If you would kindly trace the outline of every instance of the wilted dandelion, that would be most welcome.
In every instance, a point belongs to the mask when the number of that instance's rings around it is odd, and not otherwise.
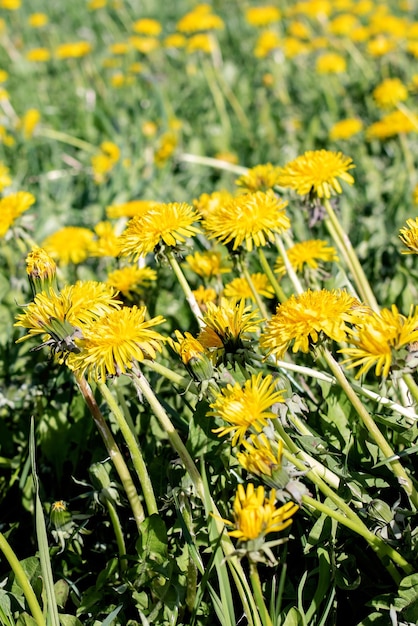
[[[313,291],[309,290],[297,296],[293,295],[284,303],[278,306],[276,313],[268,323],[260,338],[260,344],[267,352],[281,358],[293,343],[292,352],[302,351],[308,353],[311,344],[316,344],[323,335],[338,342],[345,341],[348,329],[347,323],[355,321],[355,307],[359,305],[358,301],[343,290],[328,291],[324,289],[320,291]]]
[[[209,415],[220,418],[228,424],[228,426],[222,426],[212,430],[220,436],[232,434],[232,445],[242,441],[249,429],[259,432],[268,424],[268,420],[277,418],[277,414],[271,410],[275,404],[284,402],[285,390],[277,390],[276,383],[270,374],[264,377],[261,373],[257,375],[253,374],[242,386],[238,383],[230,384],[217,395],[214,401],[210,406],[211,410]]]
[[[286,164],[281,170],[278,177],[278,185],[293,189],[300,195],[312,194],[320,198],[324,197],[329,199],[334,193],[343,193],[339,179],[349,184],[354,184],[354,178],[349,174],[349,170],[355,167],[350,157],[344,155],[340,152],[335,152],[324,150],[318,150],[316,151],[308,151],[294,160]]]

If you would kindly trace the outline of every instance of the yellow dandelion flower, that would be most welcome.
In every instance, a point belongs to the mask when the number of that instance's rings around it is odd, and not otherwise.
[[[91,11],[100,9],[106,7],[107,4],[107,0],[88,0],[87,7]]]
[[[187,255],[185,259],[191,270],[200,276],[209,279],[218,276],[223,273],[227,273],[231,271],[231,267],[225,263],[220,252],[214,251],[207,251],[203,252],[196,252],[192,255]]]
[[[318,269],[320,261],[329,262],[338,261],[337,251],[325,241],[321,240],[309,240],[297,243],[287,250],[288,259],[295,270],[300,273],[304,270],[306,266],[314,270]],[[286,268],[282,257],[278,257],[275,268],[275,272],[281,275],[286,274]]]
[[[404,245],[407,246],[408,250],[402,250],[402,254],[418,254],[418,218],[414,219],[416,220],[410,218],[406,221],[407,227],[401,228],[399,232],[399,236]],[[418,190],[416,187],[416,193],[418,197]]]
[[[9,75],[7,71],[2,69],[0,69],[0,84],[1,84],[5,82],[9,79]]]
[[[41,119],[41,115],[38,109],[30,108],[32,109],[28,109],[22,117],[18,125],[22,132],[23,136],[25,140],[31,139]]]
[[[418,41],[411,41],[407,43],[406,48],[407,52],[413,56],[413,57],[418,58]]]
[[[119,56],[120,55],[125,55],[129,52],[130,48],[129,44],[126,42],[117,42],[117,43],[110,44],[108,49],[111,54]]]
[[[403,133],[418,132],[418,116],[412,113],[396,110],[386,115],[380,120],[369,126],[366,131],[366,138],[369,140],[378,139],[383,140]]]
[[[89,54],[92,50],[92,46],[90,42],[86,41],[79,41],[75,42],[71,42],[59,45],[55,50],[55,54],[58,59],[62,59],[79,58],[83,57]]]
[[[206,31],[219,30],[224,28],[224,21],[217,15],[212,13],[209,5],[198,5],[195,9],[182,17],[177,23],[176,28],[180,33],[188,33],[186,34],[198,33],[201,31]]]
[[[91,242],[89,250],[89,255],[93,257],[115,257],[119,256],[120,250],[120,242],[119,237],[114,227],[110,222],[102,221],[95,226],[94,230],[98,238]]]
[[[258,27],[264,27],[271,24],[279,21],[281,16],[280,10],[276,7],[272,5],[265,5],[267,6],[252,7],[246,8],[245,17],[247,23],[253,26]]]
[[[20,192],[14,193],[0,199],[0,237],[3,237],[14,223],[15,220],[24,212],[28,210],[35,201],[35,197],[28,192]],[[3,175],[7,183],[7,174],[3,174]]]
[[[170,338],[168,340],[169,344],[181,358],[182,362],[186,365],[194,359],[197,360],[202,360],[205,352],[205,350],[201,343],[188,332],[186,331],[183,335],[179,330],[175,330],[176,341]]]
[[[349,13],[343,13],[331,20],[328,26],[329,32],[335,35],[348,35],[358,24],[358,20],[353,14]]]
[[[193,201],[194,208],[196,209],[198,213],[204,217],[206,217],[211,213],[219,209],[223,205],[227,203],[235,197],[227,190],[220,190],[211,193],[211,194],[204,193],[198,198]]]
[[[38,293],[34,299],[25,309],[24,313],[17,315],[15,326],[28,329],[28,333],[17,341],[20,342],[41,335],[46,335],[48,341],[52,342],[56,340],[58,344],[47,343],[55,349],[60,348],[60,352],[70,348],[75,349],[75,345],[69,343],[61,345],[60,341],[67,339],[65,334],[57,339],[56,334],[57,328],[53,321],[60,322],[65,329],[65,324],[69,324],[71,331],[80,328],[101,316],[106,316],[113,310],[119,308],[122,303],[115,298],[116,293],[115,289],[103,283],[92,281],[79,281],[75,284],[66,286],[58,293],[53,291]]]
[[[108,274],[107,283],[115,288],[124,296],[130,300],[134,294],[143,295],[145,290],[149,289],[152,283],[157,280],[157,273],[154,269],[146,267],[131,266],[127,266],[113,271]]]
[[[161,23],[157,20],[149,18],[141,18],[133,23],[132,28],[135,32],[146,35],[151,36],[157,36],[161,33],[162,29]]]
[[[207,310],[203,317],[204,326],[199,334],[198,339],[207,350],[212,352],[215,360],[218,360],[229,355],[235,355],[244,348],[246,342],[250,340],[252,334],[258,332],[261,321],[257,311],[253,311],[250,306],[245,306],[244,300],[236,301],[222,298],[219,306],[211,302],[207,303]]]
[[[337,74],[342,73],[346,71],[346,61],[344,57],[337,53],[330,52],[328,53],[324,53],[317,58],[316,65],[316,71],[321,74]]]
[[[26,269],[34,296],[42,291],[47,292],[51,289],[56,290],[56,274],[57,268],[55,262],[49,254],[43,249],[35,245],[27,256],[26,259]]]
[[[253,483],[248,483],[245,492],[243,484],[238,485],[237,491],[234,503],[234,522],[223,520],[226,524],[235,528],[233,531],[229,531],[229,535],[238,539],[239,542],[246,542],[261,539],[266,535],[272,532],[280,532],[289,526],[292,522],[291,517],[295,514],[299,507],[292,502],[288,502],[277,509],[275,505],[276,499],[276,493],[274,489],[270,492],[270,497],[266,499],[265,494],[264,487],[260,485],[255,489]]]
[[[332,141],[349,139],[350,138],[361,131],[363,127],[363,124],[361,120],[356,118],[348,118],[335,123],[331,128],[329,132],[329,137]]]
[[[281,170],[278,179],[278,185],[293,189],[300,195],[314,194],[320,198],[329,198],[335,193],[342,193],[342,189],[340,184],[339,179],[349,184],[354,184],[354,179],[348,171],[356,166],[353,163],[351,158],[344,155],[340,152],[333,152],[322,149],[315,151],[308,151],[287,164]]]
[[[228,151],[223,151],[221,152],[217,152],[214,156],[214,158],[219,160],[222,161],[233,164],[238,164],[239,159],[236,153]]]
[[[129,42],[134,49],[143,54],[149,54],[160,47],[160,41],[155,37],[137,36],[133,36],[129,38]]]
[[[41,28],[47,24],[49,20],[48,16],[44,13],[34,13],[29,15],[28,20],[28,24],[33,28]]]
[[[229,283],[225,285],[224,294],[225,297],[233,299],[249,299],[255,302],[255,297],[247,280],[245,277],[237,277]],[[250,277],[256,292],[260,295],[269,299],[274,298],[274,290],[269,281],[268,277],[262,273],[253,273]]]
[[[43,47],[38,47],[27,51],[25,54],[26,59],[30,62],[46,62],[50,60],[51,56],[51,52],[47,48]]]
[[[200,51],[209,54],[213,51],[214,47],[214,43],[211,37],[206,33],[197,33],[199,34],[192,35],[187,42],[186,49],[187,53],[192,53],[196,51]]]
[[[165,338],[152,328],[164,321],[162,315],[146,320],[146,307],[133,306],[117,309],[82,327],[82,339],[76,339],[76,344],[79,348],[79,352],[70,354],[67,363],[71,369],[83,374],[87,371],[89,379],[104,382],[108,376],[118,376],[129,371],[136,362],[146,359],[155,359],[157,352],[161,352]]]
[[[383,109],[389,108],[393,108],[400,102],[405,101],[408,97],[408,91],[406,87],[399,78],[387,78],[382,82],[373,90],[372,94],[375,101],[378,106]]]
[[[196,290],[191,290],[196,300],[199,305],[205,305],[209,302],[215,302],[217,298],[217,293],[215,289],[211,287],[205,287],[201,284]]]
[[[269,163],[262,165],[258,165],[250,169],[247,173],[236,180],[236,185],[243,188],[244,190],[252,192],[261,191],[266,191],[273,188],[277,183],[277,178],[280,168]]]
[[[91,161],[94,179],[97,184],[103,183],[105,181],[107,174],[109,174],[119,160],[120,158],[120,150],[117,145],[110,141],[105,141],[101,143],[99,152],[91,157]]]
[[[418,339],[418,307],[412,308],[408,317],[400,314],[396,306],[392,305],[391,309],[384,309],[378,313],[374,312],[362,318],[362,322],[353,328],[348,341],[356,347],[343,348],[339,351],[348,357],[342,364],[348,364],[348,369],[361,366],[355,378],[357,379],[374,367],[376,375],[387,378],[394,362],[398,356],[402,358],[400,351],[415,343]]]
[[[299,39],[312,40],[312,34],[309,28],[305,23],[298,20],[292,20],[289,24],[287,32],[291,37],[295,37]]]
[[[21,0],[0,0],[0,8],[13,11],[19,9],[21,5]]]
[[[272,52],[280,48],[281,44],[281,39],[276,31],[267,30],[260,33],[258,38],[254,50],[254,56],[257,58],[265,58]]]
[[[137,216],[131,219],[121,237],[121,256],[134,255],[135,259],[154,251],[158,245],[173,247],[185,242],[187,238],[193,237],[200,230],[192,224],[200,218],[191,205],[175,202],[167,204],[161,203],[141,216]]]
[[[277,413],[273,412],[272,408],[275,404],[284,402],[284,390],[277,390],[276,383],[271,375],[264,376],[260,373],[256,375],[254,374],[241,386],[238,382],[233,385],[229,384],[217,394],[216,398],[210,405],[211,411],[207,414],[221,419],[229,424],[212,430],[220,436],[232,434],[232,445],[242,441],[249,429],[253,429],[258,433],[268,425],[268,420],[277,418]]]
[[[155,153],[154,158],[156,165],[160,167],[164,165],[167,161],[173,154],[177,146],[178,140],[176,135],[173,131],[168,131],[161,136],[159,140],[157,148]]]
[[[280,233],[290,228],[290,222],[285,212],[286,202],[277,197],[271,189],[266,192],[258,191],[233,198],[228,204],[221,205],[204,218],[203,225],[210,238],[215,238],[226,245],[233,242],[232,249],[235,250],[244,243],[248,251],[252,251],[253,247],[265,246],[268,241],[274,242],[276,233]]]
[[[387,54],[395,49],[397,45],[395,41],[383,35],[378,35],[378,36],[369,41],[367,46],[367,50],[370,55],[374,57],[379,57],[383,56]]]
[[[0,193],[4,189],[8,187],[12,184],[12,180],[9,175],[9,168],[4,165],[4,164],[0,162]]]
[[[276,452],[273,451],[271,444],[269,440],[263,432],[258,435],[250,435],[250,441],[246,440],[241,441],[246,451],[236,453],[237,459],[241,466],[248,472],[254,475],[271,478],[273,473],[282,466],[282,462],[283,444],[281,440],[278,443]]]
[[[176,48],[176,49],[185,47],[187,43],[187,40],[185,36],[180,33],[174,33],[170,35],[169,35],[165,38],[163,43],[165,48]]]
[[[94,233],[90,230],[84,227],[68,226],[57,231],[49,236],[43,241],[42,246],[53,258],[57,260],[63,265],[67,265],[71,263],[78,264],[82,263],[90,254],[91,247],[94,237]]]
[[[359,305],[358,301],[343,290],[326,291],[328,290],[314,291],[309,290],[297,296],[293,295],[284,303],[278,306],[275,314],[268,323],[260,338],[260,346],[269,353],[281,358],[293,343],[292,351],[295,353],[300,350],[305,353],[309,352],[310,345],[318,342],[323,335],[338,342],[345,341],[348,329],[346,323],[354,321],[354,308]]]
[[[106,210],[106,214],[109,219],[116,219],[122,217],[126,217],[130,218],[143,215],[161,203],[150,200],[133,200],[126,202],[107,206]]]

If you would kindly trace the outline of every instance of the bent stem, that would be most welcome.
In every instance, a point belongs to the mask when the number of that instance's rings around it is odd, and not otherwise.
[[[130,427],[123,413],[111,392],[105,383],[98,382],[98,388],[113,414],[130,452],[133,464],[141,484],[147,509],[149,515],[156,513],[158,514],[158,509],[151,480],[148,473],[136,435]]]
[[[4,535],[0,531],[0,550],[3,554],[8,562],[15,576],[16,580],[22,589],[32,615],[37,625],[38,626],[46,626],[46,622],[41,608],[31,585],[26,575],[24,570],[17,557]]]
[[[379,306],[370,285],[349,238],[342,227],[328,199],[324,199],[323,203],[328,215],[326,222],[327,226],[337,245],[346,260],[362,299],[376,312],[379,312]]]
[[[337,381],[343,390],[376,444],[380,449],[384,457],[388,460],[387,465],[390,467],[408,496],[416,510],[418,507],[418,494],[410,478],[396,456],[393,450],[364,406],[345,376],[340,366],[335,360],[331,353],[326,349],[322,349],[322,353],[326,361]]]
[[[187,280],[184,275],[178,262],[174,255],[170,251],[167,255],[168,260],[185,295],[190,308],[196,319],[198,323],[201,329],[203,325],[202,314],[196,299],[191,289]]]
[[[85,401],[90,410],[92,416],[102,438],[108,453],[114,465],[122,484],[131,507],[138,530],[141,535],[141,524],[145,518],[143,508],[133,481],[128,468],[120,451],[94,397],[91,389],[84,376],[75,373],[76,382]]]

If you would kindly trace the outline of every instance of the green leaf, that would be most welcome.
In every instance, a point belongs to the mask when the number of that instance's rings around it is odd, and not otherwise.
[[[56,600],[59,607],[64,608],[66,603],[68,599],[69,591],[69,585],[65,580],[61,579],[55,583],[54,587]]]
[[[292,607],[288,613],[284,622],[281,626],[303,626],[304,622],[304,620],[303,616],[300,612],[296,607]]]
[[[72,615],[68,614],[60,614],[59,616],[60,622],[60,626],[83,626],[82,623],[78,618]]]
[[[154,514],[142,521],[141,528],[141,534],[137,543],[137,549],[138,553],[142,559],[150,558],[158,562],[162,563],[167,555],[167,547],[168,543],[166,527],[164,522],[158,514]]]

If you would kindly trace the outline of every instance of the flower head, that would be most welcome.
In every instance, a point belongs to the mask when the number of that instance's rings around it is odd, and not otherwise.
[[[80,373],[88,372],[89,379],[100,381],[105,381],[108,376],[118,376],[132,368],[136,361],[142,361],[147,358],[154,359],[157,352],[162,351],[162,345],[166,338],[151,328],[163,322],[164,318],[160,316],[146,320],[146,307],[139,308],[134,306],[117,309],[104,316],[100,317],[83,327],[81,339],[75,339],[80,352],[71,354],[68,359],[67,363],[70,368]]]
[[[225,244],[231,243],[234,251],[244,243],[248,251],[252,251],[253,247],[265,246],[268,241],[274,242],[275,234],[287,230],[290,226],[290,222],[284,210],[287,204],[276,196],[271,189],[266,192],[260,191],[239,196],[228,203],[220,206],[205,217],[203,224],[210,238],[215,238]]]
[[[418,254],[418,218],[414,219],[409,219],[406,221],[407,227],[401,228],[399,232],[399,236],[401,240],[408,249],[406,250],[402,250],[402,254]]]
[[[332,52],[327,52],[318,57],[316,64],[316,71],[321,74],[337,74],[342,73],[346,71],[346,61],[344,57],[339,54]]]
[[[35,201],[35,197],[31,193],[20,191],[21,192],[14,193],[0,199],[0,237],[4,236],[14,222],[22,213],[26,212]]]
[[[214,192],[211,194],[204,193],[198,198],[193,201],[194,207],[199,214],[206,218],[210,214],[214,211],[219,210],[220,207],[225,204],[232,200],[234,196],[230,192],[226,190],[220,190]]]
[[[78,58],[83,57],[90,53],[92,49],[91,43],[86,41],[79,41],[75,42],[72,42],[59,45],[55,50],[55,54],[58,59]]]
[[[91,242],[90,249],[90,255],[100,257],[115,257],[119,256],[120,250],[120,243],[119,238],[113,225],[107,221],[100,221],[94,228],[96,234],[98,238]]]
[[[329,291],[325,290],[317,291],[309,290],[297,296],[293,295],[284,303],[279,305],[275,314],[268,323],[260,339],[260,345],[269,353],[281,358],[293,342],[293,352],[301,351],[307,353],[310,347],[310,343],[317,343],[322,334],[336,341],[345,341],[348,328],[346,322],[355,321],[354,308],[359,305],[357,300],[344,291]]]
[[[258,165],[250,169],[247,173],[238,178],[236,182],[237,186],[241,187],[246,191],[252,192],[261,191],[266,191],[273,188],[277,183],[277,178],[279,170],[278,166],[274,166],[270,163],[262,165]]]
[[[408,96],[408,91],[406,87],[399,78],[387,78],[374,89],[373,93],[373,97],[376,103],[380,108],[385,109],[394,108],[398,103],[406,100]]]
[[[391,309],[384,309],[378,313],[374,312],[362,318],[362,321],[355,326],[350,334],[349,342],[356,347],[341,348],[340,352],[347,356],[344,363],[349,363],[348,369],[361,366],[355,378],[360,377],[374,367],[376,375],[386,378],[398,358],[401,369],[408,361],[408,348],[418,340],[418,307],[412,308],[408,317],[400,314],[396,306],[392,305]]]
[[[329,262],[338,261],[337,253],[334,247],[329,245],[326,241],[318,240],[309,240],[297,243],[287,250],[287,254],[290,262],[294,269],[299,273],[303,271],[306,266],[314,270],[318,269],[320,261]],[[283,275],[287,272],[281,255],[277,260],[275,270],[278,274]]]
[[[205,349],[201,343],[188,332],[183,334],[177,330],[175,332],[176,341],[170,338],[168,340],[169,344],[179,356],[188,371],[194,380],[199,381],[209,380],[213,374],[213,367],[206,354]]]
[[[291,501],[277,509],[275,505],[276,495],[274,488],[271,492],[269,498],[265,498],[265,491],[263,486],[254,487],[253,483],[248,483],[245,491],[243,484],[238,485],[237,491],[234,503],[234,523],[224,520],[227,525],[233,526],[235,530],[229,532],[229,536],[236,537],[241,542],[247,542],[262,538],[269,533],[282,531],[292,523],[291,518],[299,507]]]
[[[238,277],[225,285],[224,296],[228,298],[239,299],[250,299],[255,303],[255,296],[251,288],[249,283],[245,277]],[[254,288],[257,293],[269,299],[274,298],[274,290],[265,274],[257,272],[251,275],[250,277]]]
[[[251,7],[247,9],[245,13],[246,21],[251,25],[257,27],[264,27],[280,20],[281,14],[279,10],[276,6],[270,5],[265,6]]]
[[[416,114],[406,111],[396,110],[386,115],[378,121],[372,124],[367,128],[366,137],[369,140],[378,139],[383,140],[397,135],[402,133],[417,132],[418,130],[418,117]]]
[[[36,245],[26,257],[26,268],[27,272],[34,296],[43,291],[56,290],[56,266],[55,262],[46,251]]]
[[[63,265],[68,265],[69,263],[80,264],[90,255],[91,246],[94,238],[94,233],[90,230],[84,227],[68,226],[62,228],[46,238],[41,245],[53,258],[58,260]]]
[[[335,123],[332,127],[329,132],[329,136],[332,141],[343,140],[348,139],[361,131],[363,127],[363,124],[361,120],[357,118],[347,118]]]
[[[126,217],[130,218],[143,215],[151,209],[156,207],[160,203],[155,201],[147,200],[134,200],[126,202],[107,206],[106,211],[108,219],[116,219],[122,217]]]
[[[185,259],[190,268],[197,274],[202,277],[210,279],[210,278],[218,276],[223,273],[226,273],[230,271],[230,267],[224,264],[224,261],[220,253],[216,251],[206,251],[204,252],[196,252],[192,255],[188,255]]]
[[[4,165],[4,164],[0,162],[0,191],[9,186],[12,184],[12,180],[9,175],[9,168]]]
[[[281,468],[282,464],[282,459],[283,445],[280,439],[276,452],[274,452],[269,440],[263,432],[258,435],[250,435],[250,441],[245,440],[241,442],[245,449],[245,452],[238,452],[236,456],[239,463],[249,472],[257,476],[261,476],[271,478],[274,471]]]
[[[200,218],[190,205],[176,202],[167,204],[159,204],[142,215],[131,219],[120,239],[121,243],[121,252],[123,256],[133,255],[135,259],[154,251],[157,246],[175,247],[179,244],[185,242],[186,238],[193,237],[200,230],[192,224]]]
[[[278,179],[278,185],[293,189],[300,195],[313,194],[321,198],[329,198],[336,193],[343,193],[339,180],[340,179],[349,184],[353,184],[354,180],[352,176],[348,172],[351,168],[355,167],[351,158],[344,155],[340,152],[335,152],[324,150],[318,150],[316,151],[308,151],[294,160],[290,162],[281,169]]]
[[[210,406],[212,410],[210,415],[220,418],[229,424],[212,430],[222,436],[233,433],[232,445],[242,441],[250,427],[258,433],[267,425],[269,419],[277,418],[277,414],[270,409],[278,402],[284,402],[283,397],[285,390],[277,390],[276,383],[271,375],[264,376],[260,373],[257,375],[253,374],[242,386],[238,383],[234,385],[228,384],[226,388],[221,391]]]

